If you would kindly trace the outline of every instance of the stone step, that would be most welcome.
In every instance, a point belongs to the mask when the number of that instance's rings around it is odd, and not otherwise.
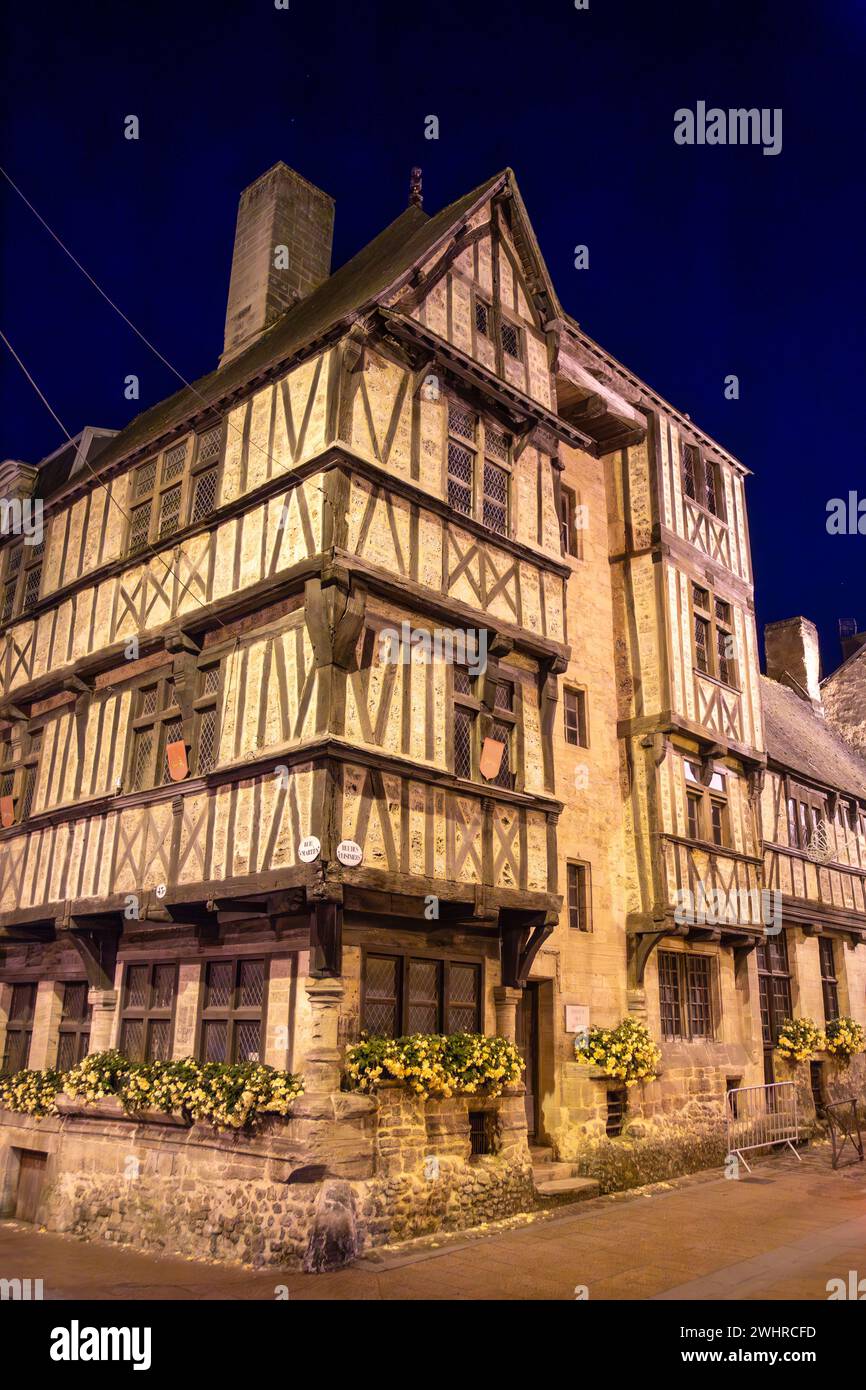
[[[536,1183],[536,1189],[539,1195],[544,1197],[566,1199],[571,1201],[586,1200],[599,1195],[599,1183],[593,1179],[582,1177],[565,1177]]]
[[[541,1183],[572,1177],[574,1173],[574,1166],[571,1162],[557,1161],[547,1161],[533,1164],[533,1176],[536,1187]]]
[[[533,1165],[535,1166],[541,1163],[549,1163],[553,1161],[554,1152],[552,1146],[530,1145],[529,1150]]]

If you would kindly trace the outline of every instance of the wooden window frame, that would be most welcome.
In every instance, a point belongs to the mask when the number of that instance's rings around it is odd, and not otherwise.
[[[451,769],[455,776],[463,780],[478,780],[478,763],[480,754],[479,733],[480,720],[484,707],[477,693],[477,684],[479,677],[471,675],[466,667],[451,665],[451,687],[452,703],[455,711],[452,723],[450,756],[451,754]],[[458,709],[465,711],[469,720],[470,767],[468,773],[457,770],[456,725],[456,713]],[[458,670],[465,672],[470,686],[470,693],[459,691],[456,687],[456,674]]]
[[[759,943],[756,949],[756,960],[759,990],[759,1013],[763,1043],[765,1050],[775,1046],[778,1040],[779,1027],[785,1016],[793,1016],[793,979],[785,930]],[[786,994],[787,1009],[779,1009],[777,1006],[779,994]],[[784,958],[784,969],[777,968],[773,958],[778,954]],[[785,981],[784,989],[777,989],[775,981]]]
[[[157,668],[134,687],[132,697],[133,705],[129,722],[129,745],[123,785],[126,791],[139,792],[168,784],[171,780],[166,776],[158,776],[166,766],[166,730],[168,726],[181,720],[181,709],[176,697],[172,666]],[[149,731],[152,735],[152,742],[145,776],[141,779],[136,778],[136,767],[139,736]],[[144,713],[141,708],[145,694],[152,689],[156,690],[154,711]]]
[[[558,489],[561,550],[563,554],[575,559],[582,559],[581,529],[576,525],[580,506],[579,496],[576,489],[561,482]]]
[[[526,365],[525,331],[523,325],[500,311],[499,336],[499,344],[503,361],[503,368],[506,357],[518,363],[525,369]],[[515,337],[517,352],[511,353],[505,347],[505,329],[513,330]]]
[[[710,585],[691,579],[690,586],[690,600],[692,623],[693,664],[696,671],[717,681],[728,689],[740,691],[738,663],[735,657],[722,657],[719,650],[719,639],[734,638],[734,608],[731,601],[719,597]],[[700,666],[697,633],[698,623],[702,624],[706,632],[706,667]],[[706,605],[698,596],[703,594],[707,596]],[[722,610],[727,610],[727,617],[722,616]]]
[[[473,292],[473,320],[475,332],[492,344],[494,343],[493,330],[494,317],[492,302],[477,290]],[[483,329],[478,321],[482,314],[484,318],[484,326]]]
[[[563,722],[565,742],[571,747],[589,748],[588,693],[584,687],[566,685],[563,689]],[[569,722],[569,699],[576,701],[575,721]],[[575,737],[569,736],[572,731]]]
[[[27,728],[22,737],[22,750],[16,760],[9,751],[14,743],[10,737],[0,740],[0,795],[11,795],[14,803],[14,824],[20,824],[30,818],[34,799],[43,739],[43,724]]]
[[[12,1070],[6,1070],[10,1060],[10,1039],[20,1037],[26,1040],[23,1048],[21,1064],[13,1070],[28,1070],[38,996],[38,981],[25,980],[11,982],[11,992],[2,1059],[0,1057],[0,1075],[14,1074]],[[15,991],[21,989],[30,990],[32,997],[32,1008],[29,1014],[19,1019],[14,1018],[15,1002]]]
[[[128,740],[123,780],[124,791],[141,792],[172,784],[169,775],[157,777],[163,770],[167,773],[166,751],[167,745],[166,730],[169,725],[179,722],[184,735],[181,707],[177,695],[173,665],[166,664],[138,678],[132,689],[132,709],[128,725]],[[224,677],[224,661],[222,655],[202,653],[196,661],[191,742],[186,744],[188,752],[188,777],[207,775],[217,765],[218,759]],[[213,763],[203,772],[199,771],[202,726],[205,718],[212,711],[215,716],[214,742],[216,753]],[[146,777],[139,785],[134,785],[138,735],[149,730],[153,733]],[[144,692],[156,688],[156,708],[145,714],[141,709]],[[205,690],[206,673],[215,668],[218,672],[216,689]],[[173,698],[167,702],[169,692]]]
[[[184,515],[187,524],[202,523],[215,512],[218,498],[222,463],[224,455],[225,431],[221,423],[195,434],[189,468],[189,484],[187,502],[187,511]],[[214,473],[214,501],[212,506],[198,515],[195,514],[197,492],[202,477]],[[210,441],[214,435],[218,435],[215,454],[204,453],[211,448]]]
[[[689,787],[686,791],[686,830],[687,838],[699,842],[702,838],[702,826],[704,799],[700,791]],[[694,815],[691,814],[694,808]]]
[[[590,934],[593,930],[592,877],[590,863],[586,861],[568,860],[566,864],[566,909],[569,930]]]
[[[822,822],[833,828],[835,838],[838,828],[835,821],[831,821],[826,794],[786,778],[786,817],[789,846],[807,853],[810,843]],[[838,841],[834,846],[834,860],[838,863]]]
[[[179,980],[179,962],[175,959],[148,959],[127,959],[123,961],[121,985],[121,1008],[118,1033],[118,1048],[123,1052],[125,1023],[139,1021],[143,1022],[144,1061],[155,1060],[150,1057],[151,1024],[155,1022],[169,1022],[169,1060],[173,1053]],[[153,1001],[155,971],[163,966],[174,969],[174,986],[171,1006],[167,1009],[163,1006],[154,1006]],[[129,970],[135,967],[146,967],[148,971],[147,984],[147,998],[144,1006],[130,1006],[128,1002]]]
[[[410,950],[394,950],[387,947],[380,949],[364,947],[362,951],[360,1006],[360,1027],[366,1032],[365,1022],[367,998],[367,960],[372,957],[398,961],[395,1009],[397,1024],[396,1037],[408,1035],[409,1000],[408,987],[409,962],[416,960],[439,966],[438,1033],[448,1033],[450,1005],[450,970],[454,967],[469,967],[475,972],[477,981],[476,1011],[475,1028],[467,1031],[482,1033],[484,1029],[485,960],[468,958],[459,954],[446,954],[422,949]]]
[[[445,397],[446,412],[445,498],[455,514],[476,520],[491,536],[511,537],[513,528],[512,508],[513,438],[510,433],[465,404],[459,397],[449,396]],[[487,496],[487,467],[500,471],[505,477],[505,529],[500,529],[485,520],[485,501],[499,508],[502,504],[500,500]],[[470,478],[468,482],[451,471],[451,446],[462,450],[471,457]],[[453,502],[450,485],[453,477],[456,487],[469,492],[471,510],[464,510]],[[474,423],[472,438],[460,433],[452,424],[452,420],[457,414],[470,417]]]
[[[131,471],[131,485],[128,503],[129,519],[124,553],[130,558],[141,555],[156,546],[167,543],[192,522],[203,523],[216,509],[221,465],[224,452],[224,434],[222,425],[216,425],[197,434],[187,434],[138,464]],[[215,472],[214,504],[198,516],[193,515],[200,478]],[[176,518],[172,528],[161,535],[161,520],[164,497],[177,490],[179,494]],[[134,515],[146,508],[148,512],[147,528],[139,544],[133,545]],[[185,450],[181,470],[165,477],[168,462],[182,446]],[[203,457],[206,444],[218,430],[219,436],[216,454]],[[138,489],[137,481],[145,471],[153,467],[153,482]]]
[[[73,1048],[74,1058],[71,1065],[75,1066],[87,1055],[92,1026],[92,1008],[88,1000],[89,985],[86,980],[75,979],[61,981],[63,988],[63,998],[61,1002],[61,1016],[58,1033],[57,1052],[57,1067],[62,1070],[66,1069],[62,1061],[63,1038],[72,1038],[74,1042]],[[70,1015],[66,1014],[67,1004],[67,991],[70,986],[84,988],[85,1006],[83,1015]]]
[[[200,1001],[196,1024],[196,1058],[204,1063],[204,1042],[207,1023],[226,1023],[226,1063],[231,1064],[247,1060],[235,1058],[238,1024],[259,1021],[259,1063],[263,1062],[267,1039],[267,1017],[270,975],[270,955],[242,954],[237,956],[214,956],[203,960]],[[211,965],[231,965],[233,972],[232,993],[229,1005],[207,1007],[207,972]],[[262,1000],[260,1006],[242,1006],[238,1003],[242,965],[259,962],[263,965]]]
[[[482,418],[480,424],[482,438],[480,478],[481,491],[479,521],[494,535],[510,536],[512,532],[511,503],[512,485],[512,455],[511,436],[505,431],[499,430]],[[505,493],[504,502],[488,492],[488,468],[503,476]],[[504,509],[504,525],[500,527],[488,521],[488,505],[498,511]]]
[[[659,950],[657,962],[660,1028],[663,1039],[667,1042],[713,1041],[716,1037],[718,1018],[714,957],[705,952],[665,951]],[[698,1007],[706,1012],[707,1027],[705,1032],[696,1022]],[[699,1007],[693,996],[697,983],[705,994],[705,1000]],[[678,1027],[666,1009],[672,1002],[675,1008]],[[664,992],[672,988],[675,996],[673,1001],[665,1000]]]
[[[700,799],[701,804],[698,823],[701,833],[696,842],[717,849],[732,849],[727,769],[713,766],[710,783],[705,783],[700,776],[701,768],[688,756],[682,758],[686,803],[686,838],[693,839],[689,832],[689,798]],[[720,812],[720,839],[715,836],[714,807]],[[714,778],[722,778],[724,789],[711,785]]]
[[[495,689],[503,688],[510,691],[510,703],[506,706],[497,704],[494,697],[494,705],[489,717],[489,737],[503,743],[505,749],[498,773],[495,777],[482,779],[488,786],[496,786],[505,790],[514,790],[517,777],[517,746],[516,733],[518,720],[517,715],[518,687],[516,679],[501,675],[494,683]]]
[[[17,538],[3,548],[3,578],[0,582],[0,625],[10,622],[27,614],[40,601],[42,572],[46,546],[45,539],[34,545],[27,544],[23,538]],[[17,557],[15,572],[10,575],[10,568],[13,564],[13,557]],[[29,593],[35,578],[35,592]]]
[[[829,1023],[841,1017],[839,997],[839,979],[835,946],[832,936],[820,936],[818,940],[819,952],[819,962],[825,1023]]]
[[[724,492],[724,481],[720,463],[708,457],[702,446],[683,440],[680,445],[680,467],[682,494],[719,522],[727,524]],[[693,481],[693,490],[689,490],[688,483],[689,476]]]
[[[189,759],[190,775],[204,776],[213,771],[219,762],[219,749],[224,672],[223,661],[217,656],[210,660],[203,658],[197,663],[196,676],[196,692],[193,702],[193,733]],[[201,762],[202,732],[205,721],[210,714],[214,717],[213,758],[209,765],[202,769]],[[217,673],[217,683],[213,690],[206,689],[208,673],[215,669]]]

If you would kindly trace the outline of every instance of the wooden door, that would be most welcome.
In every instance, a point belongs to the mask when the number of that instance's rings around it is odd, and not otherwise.
[[[518,1047],[525,1063],[524,1082],[526,1090],[525,1098],[527,1127],[530,1140],[536,1137],[539,1129],[538,1116],[538,984],[529,983],[524,989],[517,1010],[516,1029]]]
[[[45,1153],[25,1150],[20,1153],[15,1215],[15,1219],[26,1222],[36,1222],[43,1186],[48,1155]]]

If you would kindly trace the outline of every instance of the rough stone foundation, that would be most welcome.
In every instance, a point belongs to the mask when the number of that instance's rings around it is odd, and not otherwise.
[[[15,1214],[20,1149],[45,1152],[48,1159],[37,1220],[49,1229],[151,1251],[248,1264],[299,1267],[315,1272],[345,1265],[372,1246],[425,1233],[458,1229],[536,1206],[521,1093],[477,1101],[463,1096],[440,1102],[419,1100],[400,1087],[385,1087],[376,1098],[343,1095],[304,1097],[290,1120],[270,1120],[256,1136],[218,1133],[206,1125],[185,1126],[164,1116],[131,1120],[110,1100],[85,1109],[63,1101],[64,1114],[38,1119],[0,1110],[0,1215]],[[469,1108],[490,1110],[491,1154],[470,1157]]]

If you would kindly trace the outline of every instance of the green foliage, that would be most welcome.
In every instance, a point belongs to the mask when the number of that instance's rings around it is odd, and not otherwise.
[[[459,1093],[481,1093],[491,1096],[498,1096],[505,1085],[519,1081],[524,1064],[515,1045],[502,1037],[479,1034],[456,1033],[449,1035],[416,1034],[395,1039],[378,1037],[364,1038],[346,1051],[346,1077],[349,1088],[370,1092],[383,1081],[399,1080],[420,1097],[443,1098]]]
[[[193,1059],[163,1062],[132,1062],[117,1050],[89,1055],[65,1074],[58,1072],[20,1072],[8,1078],[0,1078],[0,1107],[37,1115],[52,1113],[59,1091],[90,1104],[107,1097],[115,1098],[130,1116],[149,1110],[181,1117],[189,1121],[205,1120],[218,1128],[247,1129],[266,1114],[288,1115],[293,1101],[303,1094],[303,1084],[299,1077],[259,1063],[200,1063]]]
[[[727,1149],[724,1125],[677,1126],[671,1125],[656,1133],[640,1138],[601,1139],[588,1143],[577,1157],[576,1168],[580,1175],[590,1177],[599,1182],[601,1194],[624,1190],[674,1178],[688,1173],[722,1167],[726,1159]]]

